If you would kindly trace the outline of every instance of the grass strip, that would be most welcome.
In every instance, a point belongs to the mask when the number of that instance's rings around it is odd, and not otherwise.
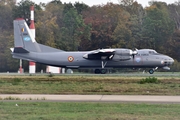
[[[179,120],[180,116],[180,105],[178,104],[137,104],[115,103],[73,103],[69,102],[65,103],[57,102],[0,102],[0,116],[1,120],[25,120],[23,119],[30,120],[171,120]]]
[[[102,76],[55,76],[51,77],[45,76],[0,76],[0,94],[85,94],[89,95],[91,94],[112,95],[180,95],[180,78],[176,77],[177,78],[168,77],[164,78],[160,77],[122,77],[112,76],[114,77]]]

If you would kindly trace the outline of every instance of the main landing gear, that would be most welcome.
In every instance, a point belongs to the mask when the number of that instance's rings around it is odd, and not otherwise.
[[[107,69],[95,69],[94,72],[96,74],[106,74],[107,73]]]
[[[107,63],[107,61],[103,61],[102,59],[101,64],[102,69],[95,69],[94,72],[96,74],[106,74],[107,73],[107,69],[104,69]]]

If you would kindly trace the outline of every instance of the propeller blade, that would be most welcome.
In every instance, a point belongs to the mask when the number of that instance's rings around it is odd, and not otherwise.
[[[136,54],[137,56],[138,52],[137,53],[138,49],[136,47],[135,50],[132,51],[133,60],[135,57]]]

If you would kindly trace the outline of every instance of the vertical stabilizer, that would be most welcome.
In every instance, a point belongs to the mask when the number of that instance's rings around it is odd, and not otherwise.
[[[30,30],[27,24],[24,19],[20,19],[22,18],[14,20],[14,44],[15,48],[20,47],[26,49],[27,51],[36,52],[41,52],[40,48],[38,44],[30,31]]]

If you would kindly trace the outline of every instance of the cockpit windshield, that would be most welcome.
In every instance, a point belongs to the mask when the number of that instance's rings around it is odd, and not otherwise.
[[[148,54],[156,54],[158,53],[154,50],[152,50],[148,52],[150,53]]]

